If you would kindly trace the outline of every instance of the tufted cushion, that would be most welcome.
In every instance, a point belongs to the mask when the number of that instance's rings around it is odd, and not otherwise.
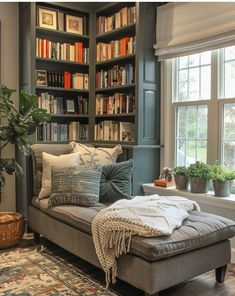
[[[120,199],[130,199],[131,195],[133,164],[133,160],[129,160],[123,162],[106,165],[102,166],[102,171],[100,183],[100,202],[105,203],[114,202]]]
[[[73,150],[73,152],[77,152],[81,154],[81,156],[80,160],[81,164],[97,164],[101,165],[114,163],[117,161],[118,155],[122,153],[122,150],[121,145],[118,145],[113,148],[109,148],[99,147],[98,148],[92,147],[79,143],[72,141],[70,144]]]
[[[100,166],[82,165],[81,166],[60,168],[56,167],[52,167],[52,174],[51,189],[52,193],[49,199],[48,207],[52,206],[66,204],[71,204],[83,206],[94,206],[99,202],[99,198],[100,180],[102,168]]]
[[[67,144],[35,144],[31,146],[33,165],[34,193],[35,196],[39,194],[41,188],[42,170],[42,152],[45,152],[54,155],[68,154],[72,152],[72,148],[71,145]]]

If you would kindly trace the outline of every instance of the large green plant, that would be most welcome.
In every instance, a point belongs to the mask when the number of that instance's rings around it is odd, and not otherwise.
[[[41,109],[37,107],[37,98],[35,95],[31,94],[26,91],[21,91],[19,95],[19,108],[17,109],[14,105],[14,101],[10,98],[15,91],[4,86],[0,86],[0,116],[2,124],[0,126],[0,143],[1,141],[0,151],[5,148],[9,144],[15,144],[26,156],[30,154],[30,142],[28,136],[34,133],[38,125],[49,120],[50,116],[45,109]],[[23,172],[21,168],[14,158],[0,158],[0,187],[5,186],[5,180],[4,173],[10,174]]]
[[[208,165],[202,162],[197,161],[196,163],[190,165],[188,169],[188,173],[189,177],[198,177],[209,180],[210,178],[211,180],[211,167]]]

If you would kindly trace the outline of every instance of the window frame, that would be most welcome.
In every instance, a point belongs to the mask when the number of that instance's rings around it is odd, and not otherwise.
[[[220,49],[211,51],[211,99],[207,100],[187,101],[179,102],[175,101],[176,95],[175,91],[176,77],[177,71],[176,62],[174,59],[161,61],[161,109],[162,113],[161,120],[161,142],[164,146],[161,152],[161,156],[160,161],[161,167],[167,166],[172,167],[176,167],[176,143],[177,119],[176,108],[183,106],[207,105],[208,109],[207,152],[207,164],[213,164],[218,160],[220,164],[222,160],[222,139],[223,117],[223,109],[225,104],[235,103],[235,98],[223,98],[224,90],[224,68],[223,49]],[[235,184],[233,184],[232,192],[235,192]]]

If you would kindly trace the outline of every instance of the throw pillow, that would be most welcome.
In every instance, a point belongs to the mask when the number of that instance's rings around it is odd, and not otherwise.
[[[52,193],[49,199],[48,207],[57,205],[66,204],[70,204],[82,206],[92,206],[96,205],[99,201],[100,180],[102,168],[99,166],[82,165],[75,167],[66,167],[62,168],[54,167],[52,169]]]
[[[80,154],[78,153],[73,153],[57,156],[49,154],[43,151],[42,156],[42,170],[43,168],[42,177],[42,186],[41,190],[39,194],[39,199],[45,198],[49,196],[51,193],[51,168],[54,166],[59,167],[70,166],[74,166],[79,164],[80,158]]]
[[[132,191],[132,182],[133,164],[133,160],[129,160],[123,162],[111,164],[112,165],[104,165],[102,168],[102,172],[100,184],[100,197],[99,201],[105,203],[114,202],[120,199],[130,199]]]
[[[122,153],[122,150],[121,145],[118,145],[113,148],[109,148],[99,147],[97,148],[89,146],[79,143],[77,143],[73,141],[74,142],[69,142],[73,149],[73,152],[78,152],[82,155],[81,156],[80,160],[81,164],[92,164],[101,165],[115,163],[117,160],[118,155]]]

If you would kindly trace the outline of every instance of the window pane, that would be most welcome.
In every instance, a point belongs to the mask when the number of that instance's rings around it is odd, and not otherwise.
[[[176,59],[176,92],[176,101],[192,101],[206,99],[210,99],[211,95],[211,52],[206,52],[187,56]]]
[[[206,163],[207,157],[207,141],[198,141],[197,144],[197,160]]]
[[[231,169],[235,169],[235,142],[224,142],[223,145],[223,165],[227,168]]]
[[[177,107],[176,111],[177,113],[176,143],[176,149],[177,165],[184,165],[188,166],[192,163],[198,160],[205,161],[206,163],[207,155],[207,113],[208,109],[207,106],[202,105],[198,106],[191,106]]]
[[[235,46],[233,46],[225,48],[225,61],[227,61],[235,59]]]
[[[231,98],[235,97],[235,86],[234,88],[235,82],[235,61],[230,61],[232,62],[225,62],[225,97],[227,98]]]
[[[203,106],[199,106],[198,109],[198,132],[197,137],[200,139],[207,139],[207,119],[208,115],[207,112],[207,108]]]
[[[224,106],[223,119],[223,128],[222,147],[222,162],[224,166],[231,169],[235,169],[235,103],[233,104],[225,104]]]

